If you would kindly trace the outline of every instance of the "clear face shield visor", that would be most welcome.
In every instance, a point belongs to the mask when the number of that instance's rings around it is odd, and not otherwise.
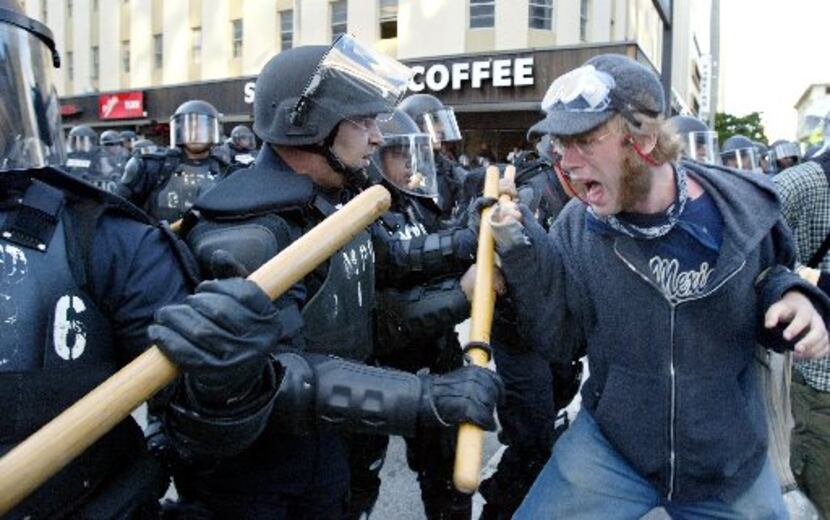
[[[708,164],[720,164],[720,157],[718,139],[718,133],[711,131],[697,131],[695,132],[689,132],[681,136],[684,154],[691,159]]]
[[[232,137],[232,141],[236,147],[243,150],[250,151],[255,148],[255,138],[253,134],[245,134]]]
[[[723,165],[730,168],[748,171],[761,171],[760,164],[756,149],[754,147],[750,148],[743,148],[727,151],[720,154]]]
[[[455,116],[454,111],[451,107],[447,107],[437,111],[424,114],[418,117],[416,122],[424,133],[428,134],[434,144],[439,145],[445,142],[456,142],[462,139],[461,133]]]
[[[372,155],[372,162],[386,180],[402,192],[421,197],[435,197],[438,193],[436,180],[437,176],[432,152],[431,139],[427,134],[384,135],[384,144]]]
[[[770,149],[770,160],[775,161],[789,157],[798,160],[801,156],[799,147],[794,143],[786,142],[788,143],[781,143],[774,146]]]
[[[69,153],[88,153],[94,151],[97,147],[97,139],[91,136],[81,135],[70,135],[67,139],[67,149]]]
[[[175,115],[170,122],[170,139],[171,147],[179,146],[189,144],[218,144],[220,141],[220,136],[219,123],[216,117],[207,114],[189,113],[184,114]]]
[[[66,163],[62,137],[59,98],[52,79],[53,54],[44,41],[32,33],[9,23],[0,22],[0,113],[0,171],[21,170],[40,168],[50,165],[56,166]]]
[[[349,120],[359,125],[366,116],[375,116],[380,120],[388,120],[397,104],[405,94],[408,83],[413,73],[411,69],[391,57],[381,54],[366,46],[348,34],[344,34],[337,39],[321,61],[299,100],[292,117],[303,117],[304,111],[316,109],[325,111],[338,120]]]

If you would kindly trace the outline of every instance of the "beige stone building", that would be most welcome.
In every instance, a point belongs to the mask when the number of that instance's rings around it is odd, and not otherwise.
[[[536,117],[538,103],[550,79],[600,52],[624,52],[661,71],[664,29],[656,4],[673,5],[673,70],[671,78],[675,109],[696,112],[702,103],[703,64],[709,54],[708,27],[713,0],[586,0],[24,0],[26,11],[52,28],[64,64],[58,75],[58,89],[72,106],[64,112],[67,125],[82,121],[97,126],[140,127],[164,121],[179,98],[159,101],[160,91],[187,93],[195,89],[174,86],[215,83],[210,100],[232,121],[249,121],[253,77],[273,54],[292,46],[329,43],[338,34],[345,31],[416,68],[421,89],[456,104],[462,125],[472,130],[483,125],[471,114],[487,110],[505,113],[503,118],[495,117],[495,131],[510,130],[518,136],[521,129],[507,126],[523,126]],[[103,93],[140,90],[143,94],[142,116],[124,120],[95,120],[92,99]],[[493,63],[511,59],[512,73],[522,59],[532,61],[529,80],[494,83]],[[476,66],[484,80],[476,88],[472,76]]]

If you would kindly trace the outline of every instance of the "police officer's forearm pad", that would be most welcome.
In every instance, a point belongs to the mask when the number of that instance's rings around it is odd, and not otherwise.
[[[183,458],[190,459],[202,456],[215,457],[224,457],[234,455],[241,452],[252,444],[259,436],[267,424],[273,408],[278,386],[277,375],[273,364],[267,363],[260,386],[256,392],[243,401],[217,409],[207,408],[192,400],[190,393],[181,388],[164,413],[165,424],[174,447]]]
[[[288,352],[277,354],[276,359],[285,368],[275,407],[275,415],[281,430],[296,433],[307,431],[315,427],[332,428],[343,431],[375,433],[411,436],[415,431],[421,394],[421,382],[417,376],[403,372],[378,368],[323,355]]]
[[[470,305],[459,285],[459,280],[449,279],[444,281],[425,286],[420,286],[404,291],[393,289],[382,290],[378,295],[378,306],[380,318],[391,320],[400,333],[410,336],[431,337],[445,333],[448,329],[468,318],[470,311]]]

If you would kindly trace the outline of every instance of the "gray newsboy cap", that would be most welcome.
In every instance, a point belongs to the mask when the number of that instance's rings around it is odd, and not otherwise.
[[[557,104],[548,111],[545,119],[533,125],[527,133],[530,138],[545,134],[561,136],[569,136],[585,133],[597,127],[611,118],[615,113],[619,113],[634,123],[633,113],[641,113],[654,118],[664,111],[664,90],[657,75],[649,68],[623,55],[617,54],[605,54],[596,56],[587,61],[583,66],[591,65],[598,71],[605,72],[613,78],[615,85],[610,94],[611,102],[606,110],[600,112],[570,111],[562,104]]]

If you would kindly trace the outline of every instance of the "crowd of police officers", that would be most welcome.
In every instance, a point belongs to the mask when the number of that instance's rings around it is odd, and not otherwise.
[[[427,518],[470,519],[471,497],[453,488],[452,469],[458,423],[469,422],[494,430],[493,407],[498,407],[500,439],[507,447],[495,474],[480,486],[486,501],[482,518],[510,518],[549,457],[554,441],[569,423],[563,411],[578,391],[583,366],[577,357],[569,364],[550,364],[523,341],[509,297],[500,286],[490,346],[498,373],[468,365],[454,327],[468,317],[480,210],[493,201],[481,197],[484,169],[465,171],[445,150],[462,137],[452,110],[427,93],[403,97],[408,69],[344,35],[331,46],[304,46],[277,54],[257,78],[253,131],[238,125],[222,143],[217,107],[196,99],[182,104],[170,118],[170,148],[163,148],[133,133],[76,126],[63,138],[51,70],[60,60],[49,28],[25,16],[14,0],[0,0],[0,126],[0,387],[3,393],[0,454],[11,448],[144,349],[153,340],[185,373],[150,403],[149,424],[143,432],[128,418],[11,512],[11,518],[233,517],[238,518],[362,518],[373,510],[390,433],[406,436],[408,464],[417,474]],[[244,278],[372,183],[392,192],[392,207],[378,221],[274,303]],[[679,116],[674,120],[690,158],[771,173],[801,161],[797,145],[779,140],[768,148],[738,135],[718,149],[716,134],[695,118]],[[552,166],[556,159],[548,137],[533,150],[514,154],[518,195],[545,228],[549,227],[571,196]],[[172,476],[179,498],[158,506]],[[176,233],[166,224],[179,221]]]

